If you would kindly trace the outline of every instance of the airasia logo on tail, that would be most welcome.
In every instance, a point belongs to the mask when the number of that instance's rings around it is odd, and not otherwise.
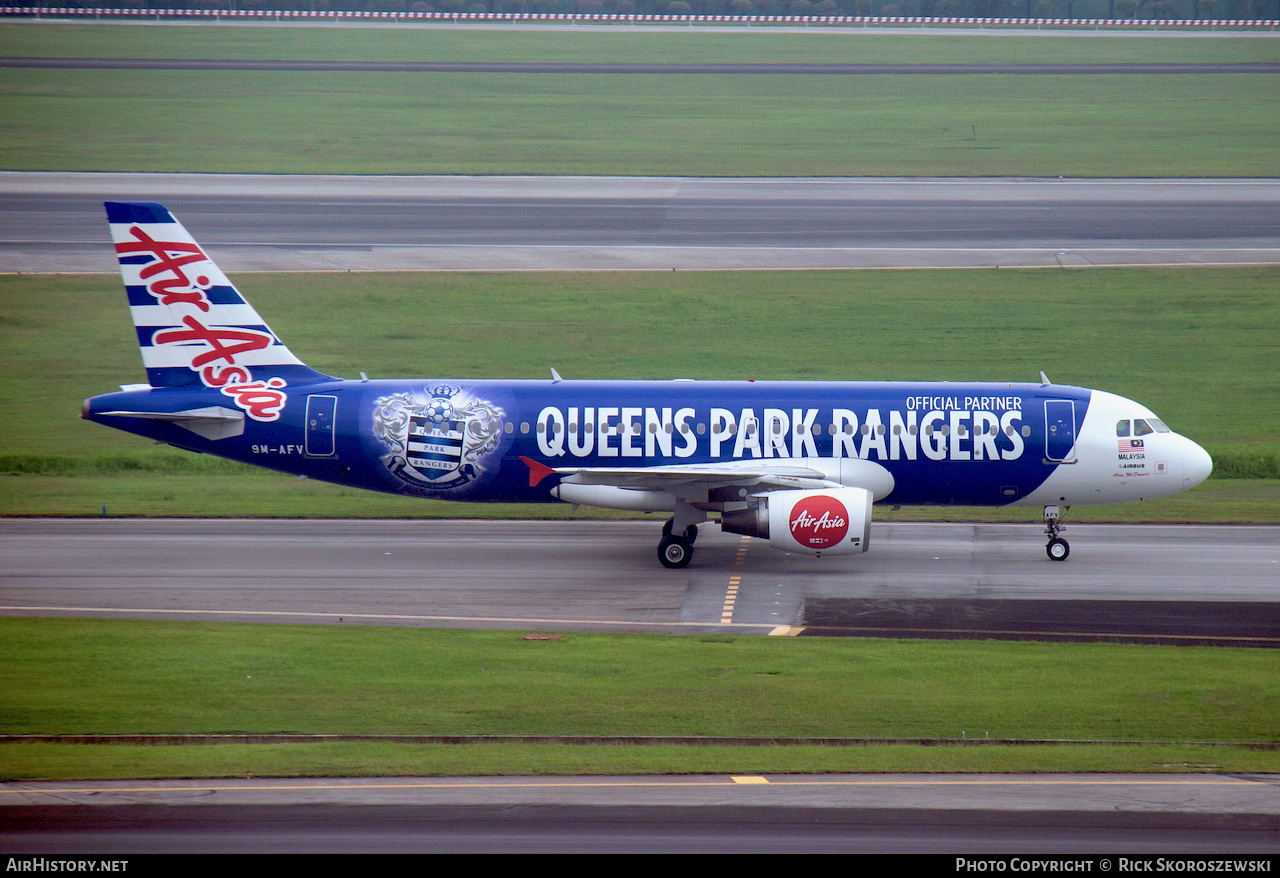
[[[152,345],[159,350],[174,345],[190,354],[188,367],[198,373],[203,384],[211,388],[218,388],[251,418],[263,422],[276,421],[287,400],[285,380],[277,377],[266,380],[253,380],[252,370],[235,359],[268,349],[277,341],[274,336],[250,326],[207,325],[199,316],[188,314],[182,317],[183,327],[173,326],[161,329],[152,335]],[[118,242],[115,246],[120,258],[148,255],[152,260],[142,265],[138,277],[145,282],[147,290],[162,306],[191,306],[207,314],[214,308],[206,293],[212,282],[208,274],[198,274],[192,281],[185,267],[211,261],[193,240],[158,241],[136,224],[128,229],[134,240]]]
[[[840,544],[847,536],[849,516],[846,507],[836,498],[824,495],[803,498],[792,507],[790,518],[791,534],[797,543],[815,550],[827,549]]]

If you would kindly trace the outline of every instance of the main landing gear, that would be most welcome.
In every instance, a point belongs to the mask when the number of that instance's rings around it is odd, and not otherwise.
[[[674,519],[668,519],[663,526],[663,535],[658,547],[658,554],[660,561],[664,567],[675,569],[687,567],[692,559],[693,551],[693,545],[697,538],[698,530],[696,525],[688,525],[679,536],[673,534]]]
[[[1060,522],[1059,506],[1044,506],[1044,517],[1046,525],[1045,533],[1049,538],[1046,547],[1046,552],[1049,559],[1055,561],[1063,561],[1067,559],[1070,549],[1068,542],[1058,535],[1064,528]]]

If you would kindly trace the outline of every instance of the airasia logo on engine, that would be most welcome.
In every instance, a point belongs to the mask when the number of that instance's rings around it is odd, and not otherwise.
[[[843,503],[831,496],[818,495],[801,499],[791,510],[790,530],[797,543],[812,549],[826,549],[841,544],[848,532],[848,513]]]

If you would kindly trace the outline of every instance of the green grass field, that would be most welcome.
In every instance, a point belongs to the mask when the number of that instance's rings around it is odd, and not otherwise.
[[[145,747],[0,744],[0,776],[8,778],[156,775],[554,773],[911,770],[1186,770],[1188,762],[1224,770],[1280,770],[1280,751],[1210,746],[1228,742],[1276,744],[1280,689],[1276,651],[1072,644],[569,634],[556,641],[524,641],[518,632],[0,618],[0,729],[6,734],[219,733],[601,735],[943,739],[956,747],[762,747],[502,745],[309,745]],[[1075,746],[962,747],[960,739],[1053,740]],[[1085,745],[1097,741],[1162,742],[1143,746]]]
[[[1280,519],[1280,302],[1280,268],[1203,269],[744,272],[272,274],[242,276],[236,280],[273,328],[309,365],[338,376],[449,378],[539,378],[555,367],[566,376],[600,378],[1034,380],[1041,368],[1059,382],[1109,390],[1141,401],[1215,454],[1218,477],[1192,493],[1148,504],[1080,510],[1080,520],[1273,521]],[[104,276],[0,276],[0,404],[9,415],[0,449],[0,515],[97,515],[104,504],[112,515],[304,515],[319,507],[336,516],[564,515],[563,507],[514,508],[428,503],[304,482],[162,447],[79,419],[80,400],[144,377],[118,277]],[[1025,520],[1026,511],[908,510],[898,515]]]
[[[2,69],[0,84],[0,166],[11,170],[383,174],[482,174],[1120,176],[1280,176],[1280,75],[1088,76],[898,76],[453,74],[64,70]],[[1280,42],[1260,39],[1170,40],[795,35],[466,32],[225,28],[75,27],[0,24],[0,55],[365,58],[456,60],[864,60],[868,61],[1275,60]]]
[[[787,33],[750,33],[743,30],[691,29],[685,32],[574,30],[527,31],[433,28],[251,27],[52,24],[11,21],[0,23],[0,57],[196,58],[201,59],[464,62],[473,61],[605,63],[1004,63],[1008,64],[1265,62],[1280,60],[1280,41],[1252,36],[1201,38],[1102,35],[1095,37],[1016,36],[858,33],[833,33],[816,27]]]
[[[238,744],[142,746],[17,743],[0,744],[0,778],[18,781],[124,778],[497,776],[522,775],[776,774],[940,772],[1071,772],[1275,773],[1280,767],[1274,751],[1196,744],[1114,745],[884,745],[843,747],[787,746],[721,746],[502,744],[469,745],[317,742],[305,744]]]

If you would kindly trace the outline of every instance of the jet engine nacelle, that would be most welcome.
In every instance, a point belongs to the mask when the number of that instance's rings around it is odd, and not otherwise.
[[[870,491],[862,488],[837,488],[824,490],[785,490],[750,496],[746,509],[723,512],[721,523],[722,531],[767,539],[771,547],[793,552],[816,554],[848,554],[864,552],[868,549],[873,498]]]

